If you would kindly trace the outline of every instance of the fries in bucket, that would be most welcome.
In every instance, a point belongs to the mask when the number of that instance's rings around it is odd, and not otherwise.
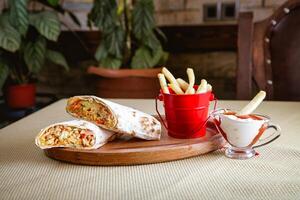
[[[183,94],[189,95],[196,94],[200,94],[208,92],[212,92],[212,86],[204,79],[202,79],[200,84],[198,87],[197,91],[195,91],[195,76],[194,72],[192,68],[187,68],[187,70],[188,82],[180,78],[176,79],[173,75],[167,68],[163,67],[162,71],[163,72],[158,74],[158,76],[160,84],[162,91],[166,94],[170,94],[168,87],[171,88],[174,93],[180,95],[185,95]],[[166,78],[169,82],[169,85],[166,80]]]
[[[202,78],[201,83],[198,88],[196,92],[198,94],[204,93],[207,92],[207,82],[204,78],[203,80]]]
[[[169,84],[170,88],[177,94],[184,94],[184,93],[178,85],[179,84],[171,84],[173,83]]]
[[[175,78],[169,70],[168,70],[164,67],[162,70],[162,72],[169,81],[173,86],[172,87],[176,89],[174,90],[173,91],[177,94],[184,94],[184,93],[177,82]]]
[[[168,87],[164,74],[160,73],[159,72],[158,76],[161,88],[162,88],[163,92],[169,94],[169,90]]]
[[[194,138],[199,138],[205,136],[206,132],[206,124],[208,120],[209,115],[208,114],[210,102],[214,100],[214,95],[212,92],[212,86],[203,78],[200,85],[195,85],[196,79],[195,74],[193,68],[187,68],[186,70],[188,81],[186,81],[181,78],[176,78],[168,69],[164,67],[161,72],[158,76],[160,82],[161,88],[159,96],[156,99],[156,110],[159,116],[162,121],[166,121],[165,127],[168,131],[168,135],[175,138],[187,139]],[[157,104],[157,100],[163,101],[164,105],[165,115],[165,119],[161,116],[158,110]]]
[[[187,71],[187,73],[189,81],[189,85],[186,91],[185,90],[185,94],[195,94],[194,86],[195,82],[195,76],[193,70],[194,69],[188,68]]]
[[[187,82],[180,78],[175,79],[177,80],[177,82],[181,88],[185,91],[188,89],[189,85]]]

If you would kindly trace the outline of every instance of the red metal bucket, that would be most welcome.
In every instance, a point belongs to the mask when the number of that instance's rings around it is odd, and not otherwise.
[[[158,97],[156,100],[156,109],[160,118],[161,116],[157,108],[157,100],[158,99],[164,103],[165,114],[167,125],[162,121],[168,131],[169,136],[177,138],[187,139],[190,138],[197,138],[205,136],[206,132],[206,123],[208,119],[209,102],[215,100],[212,92],[202,93],[204,94],[181,95],[177,95],[173,93],[169,94],[166,94],[161,91]]]

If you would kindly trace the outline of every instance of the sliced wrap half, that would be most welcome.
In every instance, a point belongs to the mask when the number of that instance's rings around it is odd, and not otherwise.
[[[77,118],[83,119],[92,122],[98,126],[108,130],[116,132],[124,136],[130,136],[148,140],[159,140],[161,135],[161,124],[157,119],[150,115],[129,107],[124,106],[101,98],[94,96],[76,96],[69,98],[67,103],[66,110],[68,113]]]
[[[113,132],[101,129],[97,126],[92,123],[86,121],[80,120],[73,120],[71,121],[67,121],[53,124],[41,130],[39,134],[36,136],[35,141],[36,145],[42,149],[45,149],[57,147],[66,147],[82,149],[96,149],[102,146],[110,140],[114,138],[115,133]]]

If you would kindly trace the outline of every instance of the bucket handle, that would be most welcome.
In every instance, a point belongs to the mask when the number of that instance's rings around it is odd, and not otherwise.
[[[174,133],[173,131],[169,130],[165,122],[165,121],[162,117],[158,109],[158,105],[157,101],[159,100],[162,101],[163,99],[163,98],[162,94],[159,94],[155,99],[155,105],[156,111],[158,115],[160,120],[163,124],[163,125],[169,132]],[[214,105],[213,112],[216,110],[217,104],[217,100],[213,94],[212,96],[212,100],[210,101],[214,101]],[[199,130],[194,133],[196,133],[204,127],[207,123],[211,116],[211,114],[209,114],[207,118],[202,125]]]
[[[157,101],[160,100],[162,100],[163,97],[160,93],[155,99],[155,103],[156,111],[158,115],[160,120],[163,124],[165,128],[169,131],[169,130],[166,124],[165,123],[165,122],[160,113],[158,109],[158,105]]]

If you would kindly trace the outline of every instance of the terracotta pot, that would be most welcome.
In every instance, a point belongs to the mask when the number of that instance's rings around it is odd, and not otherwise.
[[[157,78],[157,74],[161,72],[161,68],[149,69],[120,69],[116,70],[97,67],[92,66],[88,68],[88,73],[100,76],[97,82],[97,96],[107,98],[154,98],[158,95],[160,87],[159,82]]]
[[[11,108],[18,109],[23,108],[27,108],[31,107],[35,105],[36,97],[36,85],[34,84],[23,84],[21,85],[11,85],[6,88],[5,93],[5,97],[7,105]]]

